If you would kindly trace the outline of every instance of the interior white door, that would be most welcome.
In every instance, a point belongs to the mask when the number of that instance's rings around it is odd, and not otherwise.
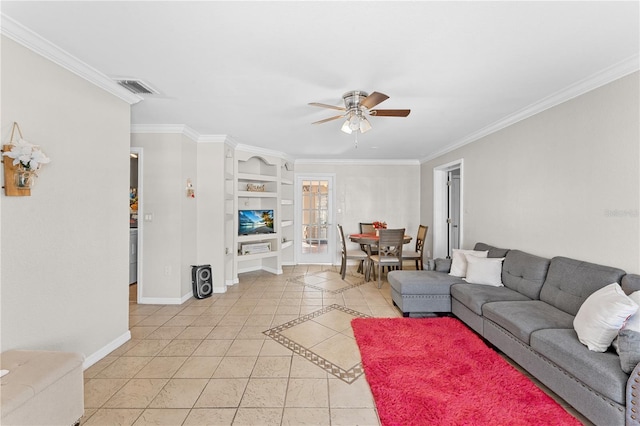
[[[296,231],[297,253],[298,263],[309,264],[332,264],[335,253],[335,233],[333,221],[334,189],[334,180],[332,175],[302,175],[296,177],[296,194],[297,218],[295,222],[298,226]]]
[[[448,181],[448,239],[448,255],[452,256],[452,249],[460,249],[460,170],[456,169],[449,172]]]

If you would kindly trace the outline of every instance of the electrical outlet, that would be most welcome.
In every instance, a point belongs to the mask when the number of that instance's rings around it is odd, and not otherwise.
[[[170,276],[172,271],[172,269],[170,265],[166,265],[168,266],[165,266],[164,271],[165,276]]]

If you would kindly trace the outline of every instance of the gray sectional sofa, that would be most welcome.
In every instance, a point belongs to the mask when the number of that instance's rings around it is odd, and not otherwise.
[[[640,275],[626,274],[623,270],[562,257],[547,259],[517,250],[500,249],[479,242],[473,250],[488,251],[488,257],[505,257],[502,266],[502,287],[471,284],[448,274],[450,261],[438,260],[434,271],[391,271],[388,276],[393,302],[404,314],[429,312],[452,313],[489,342],[516,362],[594,423],[598,425],[615,425],[640,426],[640,363],[629,375],[623,371],[617,352],[611,348],[603,353],[591,351],[579,341],[573,326],[573,320],[580,307],[590,294],[614,282],[620,283],[626,294],[640,290]]]

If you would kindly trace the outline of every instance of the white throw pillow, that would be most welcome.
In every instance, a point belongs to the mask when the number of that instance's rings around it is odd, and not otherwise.
[[[467,265],[466,254],[470,254],[482,258],[486,258],[488,254],[488,251],[479,251],[469,250],[453,249],[452,258],[452,262],[450,270],[449,275],[460,277],[466,277]]]
[[[501,279],[502,266],[504,258],[481,258],[470,254],[466,254],[467,266],[466,278],[463,279],[470,283],[500,287],[503,286]]]
[[[587,346],[589,350],[597,352],[605,352],[629,317],[638,311],[639,305],[625,294],[618,283],[613,283],[598,290],[589,296],[581,306],[573,322],[574,328],[580,341]]]

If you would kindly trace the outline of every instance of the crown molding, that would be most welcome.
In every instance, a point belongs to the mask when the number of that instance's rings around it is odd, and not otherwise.
[[[119,98],[131,105],[140,102],[143,98],[128,91],[120,86],[104,74],[73,56],[26,27],[4,14],[0,14],[0,34],[1,34],[86,80]]]
[[[278,158],[287,159],[289,158],[288,155],[282,152],[254,146],[238,143],[235,148],[241,151],[260,155],[278,157]]]
[[[181,124],[132,124],[131,127],[130,132],[134,134],[180,134],[198,143],[223,143],[235,149],[239,144],[231,137],[227,135],[202,135],[187,125]]]
[[[370,160],[348,159],[296,159],[294,162],[295,165],[355,165],[376,166],[381,165],[388,166],[392,165],[397,166],[405,166],[420,165],[419,160],[413,160],[391,159],[387,160],[383,159]]]
[[[452,143],[445,148],[430,155],[420,160],[420,163],[427,162],[498,131],[510,126],[518,122],[582,95],[630,74],[640,69],[640,55],[636,54],[571,85],[530,105]]]

